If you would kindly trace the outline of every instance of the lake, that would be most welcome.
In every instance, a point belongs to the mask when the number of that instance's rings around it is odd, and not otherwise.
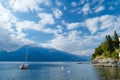
[[[77,64],[77,62],[31,62],[27,63],[29,64],[29,69],[23,70],[22,71],[19,67],[21,63],[22,65],[22,62],[0,62],[0,80],[119,80],[120,78],[120,68],[107,68],[107,67],[105,68],[95,67],[89,62],[82,62],[82,64]]]

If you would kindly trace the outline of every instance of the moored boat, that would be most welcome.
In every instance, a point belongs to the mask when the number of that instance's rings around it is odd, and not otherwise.
[[[20,65],[20,69],[25,70],[23,69],[28,69],[28,64],[27,64],[23,63],[25,64]],[[27,47],[26,59],[25,57],[25,62],[27,62],[28,54],[28,49]]]

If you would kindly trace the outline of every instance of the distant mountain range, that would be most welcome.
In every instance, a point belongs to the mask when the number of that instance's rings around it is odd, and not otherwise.
[[[25,60],[27,49],[28,47],[28,61],[84,61],[88,60],[87,58],[80,56],[75,55],[65,52],[54,49],[46,48],[38,47],[24,46],[19,49],[15,51],[9,52],[1,50],[0,53],[0,61],[25,61]]]

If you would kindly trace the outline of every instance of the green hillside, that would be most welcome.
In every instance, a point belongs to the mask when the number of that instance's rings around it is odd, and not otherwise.
[[[119,43],[120,43],[118,35],[116,31],[114,31],[114,35],[112,39],[110,35],[106,35],[106,38],[104,42],[103,42],[97,47],[92,55],[92,60],[98,57],[107,58],[113,58],[117,60],[118,59],[119,49],[120,48]]]

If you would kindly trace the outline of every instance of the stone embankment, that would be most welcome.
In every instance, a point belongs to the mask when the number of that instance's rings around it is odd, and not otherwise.
[[[109,58],[104,58],[106,59],[101,58],[96,58],[98,59],[94,59],[92,62],[94,66],[99,67],[118,67],[117,62],[115,59]]]

